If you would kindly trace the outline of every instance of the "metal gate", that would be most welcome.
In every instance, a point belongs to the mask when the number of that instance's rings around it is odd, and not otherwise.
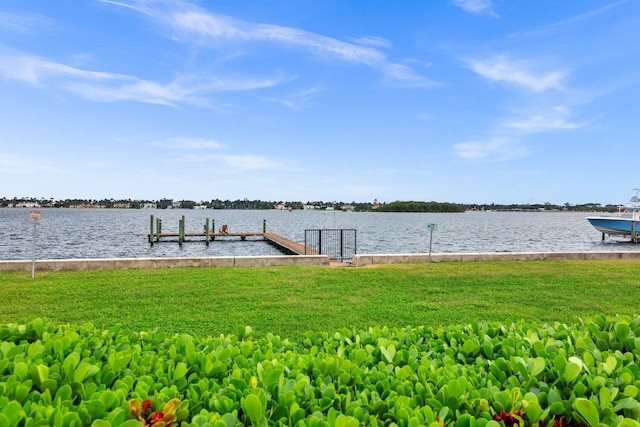
[[[347,262],[351,262],[353,254],[356,253],[356,229],[305,229],[305,255],[319,254],[326,255],[333,259]]]

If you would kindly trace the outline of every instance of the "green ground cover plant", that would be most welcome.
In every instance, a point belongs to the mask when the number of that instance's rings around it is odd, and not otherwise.
[[[79,326],[53,325],[38,318],[24,325],[0,325],[0,426],[51,426],[134,427],[145,425],[195,427],[269,426],[356,427],[360,425],[488,427],[505,426],[640,426],[640,369],[637,364],[640,353],[640,318],[607,318],[599,315],[592,322],[570,325],[555,323],[543,326],[519,322],[511,325],[475,323],[466,326],[397,328],[342,329],[333,333],[308,332],[298,343],[272,335],[254,339],[249,327],[239,328],[235,334],[203,337],[150,331],[136,332],[120,328],[101,330],[90,324]]]
[[[169,333],[185,333],[200,335],[231,333],[239,326],[251,325],[257,337],[270,333],[294,340],[300,339],[307,330],[332,331],[345,327],[366,328],[373,326],[402,327],[406,326],[467,324],[473,322],[509,322],[521,320],[539,322],[574,322],[597,315],[635,315],[640,307],[640,278],[637,261],[604,261],[455,262],[424,264],[388,265],[371,268],[276,267],[254,268],[200,268],[67,272],[37,272],[35,280],[26,272],[0,272],[0,322],[27,322],[36,317],[45,317],[55,323],[91,323],[100,328],[111,328],[119,324],[132,330],[156,329]]]
[[[176,269],[38,273],[33,281],[27,272],[0,272],[0,426],[107,427],[141,425],[195,427],[269,426],[273,425],[348,427],[361,425],[410,426],[629,426],[640,427],[640,329],[637,261],[543,261],[412,264],[353,269],[303,267]]]

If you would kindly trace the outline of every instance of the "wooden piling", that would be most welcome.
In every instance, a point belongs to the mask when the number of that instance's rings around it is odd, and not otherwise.
[[[150,229],[149,238],[149,242],[153,247],[154,239],[154,215],[150,215]]]
[[[263,233],[266,233],[266,219],[263,219]]]
[[[185,240],[185,217],[184,214],[179,222],[179,245],[181,246],[182,244]]]
[[[206,238],[206,246],[209,246],[210,238],[211,237],[210,234],[209,224],[210,222],[209,218],[206,218],[205,227],[204,227]]]

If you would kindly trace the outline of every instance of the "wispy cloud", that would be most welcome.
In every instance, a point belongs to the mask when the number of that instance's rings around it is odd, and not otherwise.
[[[497,17],[499,16],[494,12],[494,6],[492,0],[452,0],[453,4],[461,8],[465,11],[469,13],[478,14],[485,14]]]
[[[457,156],[464,159],[473,160],[480,160],[503,161],[523,157],[527,155],[528,151],[511,139],[502,138],[494,138],[484,141],[467,141],[454,145],[454,150]]]
[[[173,138],[169,138],[158,142],[156,144],[165,148],[180,150],[217,150],[225,147],[217,141],[203,138],[179,137],[175,137]]]
[[[179,77],[168,83],[160,83],[122,74],[97,71],[86,70],[55,62],[36,56],[3,48],[0,45],[0,76],[21,81],[33,85],[65,90],[89,99],[102,102],[129,101],[176,106],[182,104],[209,105],[206,95],[225,91],[242,91],[265,88],[274,86],[288,80],[282,76],[261,79],[253,78],[225,78],[187,76]]]
[[[505,82],[535,92],[540,92],[552,89],[562,89],[562,83],[568,72],[564,70],[543,71],[543,72],[531,70],[534,68],[539,68],[526,61],[518,61],[510,59],[505,53],[492,58],[468,60],[467,64],[470,69],[485,78],[497,82]]]
[[[103,2],[130,8],[144,14],[175,33],[171,36],[177,39],[188,39],[203,46],[213,47],[245,45],[266,43],[276,47],[303,51],[321,58],[336,60],[342,62],[367,66],[380,72],[388,79],[397,81],[407,86],[418,87],[437,87],[439,83],[419,74],[408,67],[388,60],[386,55],[377,48],[390,46],[389,42],[380,38],[369,37],[359,40],[359,44],[350,43],[319,34],[299,29],[269,24],[247,22],[227,16],[213,13],[192,4],[178,0],[167,2],[148,2],[141,0],[118,1],[102,0]]]
[[[30,158],[28,159],[12,153],[4,153],[0,152],[0,174],[19,175],[27,175],[40,173],[42,172],[58,174],[64,173],[64,169],[57,168],[51,165],[49,160],[36,158]]]
[[[50,19],[42,15],[30,13],[18,14],[0,11],[0,31],[4,30],[24,35],[35,34],[41,31],[45,28],[51,27],[53,23]]]
[[[171,157],[177,162],[186,163],[210,163],[215,164],[220,167],[228,167],[230,171],[247,171],[273,169],[280,169],[285,167],[285,163],[271,157],[251,154],[244,155],[232,154],[220,154],[219,150],[228,148],[223,144],[214,140],[205,138],[189,137],[173,137],[154,142],[153,144],[179,153]]]
[[[596,18],[624,4],[629,2],[629,0],[619,0],[619,1],[605,5],[599,8],[583,13],[571,17],[560,21],[557,21],[534,30],[517,32],[511,36],[529,36],[541,34],[561,28],[573,25],[578,23]]]
[[[354,43],[365,46],[377,48],[390,48],[393,46],[392,42],[386,39],[380,37],[372,36],[367,36],[369,37],[351,38]]]
[[[315,86],[310,88],[305,89],[284,97],[271,97],[267,99],[267,101],[284,106],[293,110],[298,110],[305,107],[308,103],[308,100],[316,93],[321,91],[320,87]]]
[[[507,129],[512,129],[526,133],[534,133],[559,130],[572,130],[581,128],[587,126],[590,122],[581,122],[571,121],[572,110],[565,106],[557,106],[549,111],[542,113],[535,114],[515,119],[510,119],[503,122],[502,126]]]
[[[181,162],[194,163],[214,163],[220,166],[225,166],[229,167],[231,171],[249,171],[273,169],[282,169],[286,164],[276,159],[270,157],[257,155],[233,155],[215,154],[201,155],[187,154],[176,159]]]

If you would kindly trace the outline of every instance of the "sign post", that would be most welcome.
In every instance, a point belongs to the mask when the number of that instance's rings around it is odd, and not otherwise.
[[[427,230],[431,231],[430,232],[429,249],[428,261],[428,265],[430,265],[431,261],[431,257],[432,243],[433,232],[437,230],[437,224],[435,223],[428,223],[427,226]]]
[[[35,275],[35,264],[36,242],[36,227],[37,223],[41,218],[41,211],[31,210],[29,214],[30,219],[33,220],[33,231],[32,254],[32,265],[31,278],[33,279]]]

